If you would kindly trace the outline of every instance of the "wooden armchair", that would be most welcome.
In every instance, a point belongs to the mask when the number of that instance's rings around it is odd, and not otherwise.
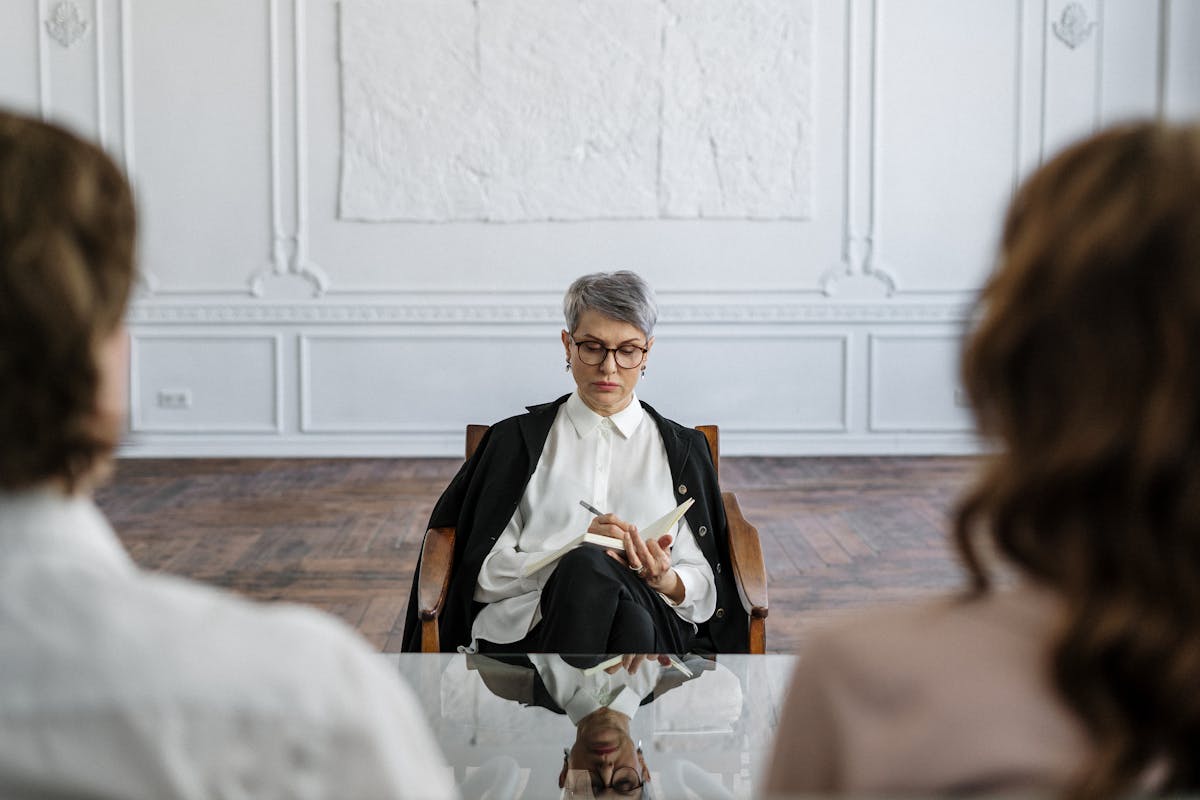
[[[765,653],[765,620],[768,614],[768,605],[765,567],[757,529],[746,520],[733,493],[723,491],[722,496],[729,529],[729,558],[745,611],[749,617],[749,631],[748,652],[758,654]],[[438,618],[445,600],[453,567],[455,532],[453,527],[427,529],[420,556],[420,580],[417,591],[421,629],[421,648],[423,652],[439,652]],[[465,457],[470,459],[489,427],[484,425],[468,425],[466,431]],[[696,426],[705,435],[715,468],[719,466],[719,431],[716,425]]]

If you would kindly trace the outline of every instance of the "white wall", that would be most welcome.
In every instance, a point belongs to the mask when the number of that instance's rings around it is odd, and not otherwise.
[[[133,355],[130,455],[443,455],[460,453],[464,423],[493,421],[569,390],[558,342],[560,294],[571,279],[586,271],[631,267],[658,287],[662,311],[658,340],[641,396],[682,423],[720,423],[726,454],[898,453],[957,452],[975,448],[955,379],[957,339],[967,305],[988,268],[1000,212],[1017,180],[1070,138],[1130,115],[1200,116],[1200,4],[1191,0],[817,0],[813,1],[811,215],[801,220],[667,220],[494,223],[353,222],[338,219],[341,142],[339,6],[330,0],[0,0],[0,103],[66,122],[107,146],[132,174],[143,212],[142,266],[147,280],[130,313]],[[49,22],[74,9],[85,26],[73,40]],[[1069,6],[1082,11],[1079,41],[1065,29]]]

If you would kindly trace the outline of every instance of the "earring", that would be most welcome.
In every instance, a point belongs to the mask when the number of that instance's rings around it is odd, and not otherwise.
[[[641,376],[644,378],[646,374],[646,368],[643,366],[641,369]]]
[[[569,753],[568,748],[564,747],[563,749],[564,757],[564,761],[565,761],[569,759]]]
[[[569,359],[569,357],[566,361],[565,371],[569,372],[571,369],[571,363]]]
[[[640,756],[642,753],[642,741],[639,739],[637,743],[636,751]]]

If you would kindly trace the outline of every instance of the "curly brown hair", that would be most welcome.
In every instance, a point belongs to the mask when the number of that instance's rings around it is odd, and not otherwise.
[[[1164,770],[1163,791],[1200,791],[1200,128],[1144,123],[1112,128],[1066,150],[1034,174],[1015,195],[1004,228],[999,268],[985,287],[963,355],[963,378],[982,432],[1000,446],[958,508],[954,536],[977,593],[989,591],[992,581],[988,549],[1063,597],[1067,613],[1051,649],[1053,685],[1090,734],[1095,753],[1066,791],[1068,797],[1110,797],[1136,790],[1149,769]]]
[[[98,413],[97,400],[101,378],[96,355],[102,342],[120,327],[133,280],[136,221],[131,190],[118,168],[100,149],[55,126],[0,111],[0,489],[18,489],[57,479],[72,491],[111,456],[119,432]]]

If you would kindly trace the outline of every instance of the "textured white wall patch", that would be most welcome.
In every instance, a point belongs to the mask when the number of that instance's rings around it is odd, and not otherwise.
[[[341,3],[342,161],[340,217],[368,221],[506,221],[675,218],[800,219],[811,215],[812,0],[345,0]]]

